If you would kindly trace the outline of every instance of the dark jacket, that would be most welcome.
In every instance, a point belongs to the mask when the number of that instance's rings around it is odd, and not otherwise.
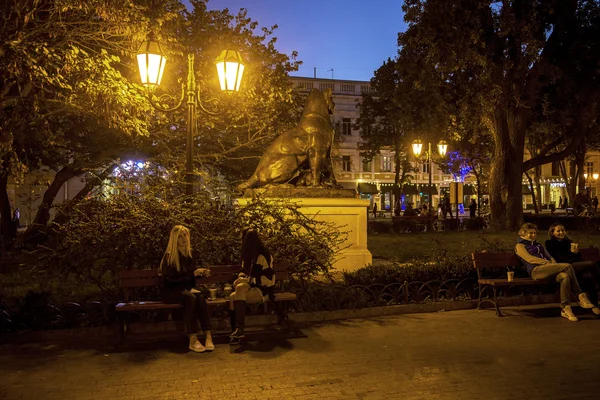
[[[164,261],[162,275],[161,274],[162,284],[161,296],[164,301],[177,299],[183,290],[191,290],[196,284],[194,273],[197,267],[193,257],[186,257],[179,253],[180,261],[180,271],[177,271],[176,266],[168,264],[166,260]]]
[[[580,253],[571,253],[571,245],[572,241],[567,237],[561,240],[553,237],[546,241],[545,245],[548,252],[557,262],[564,263],[571,263],[583,261],[582,257]]]

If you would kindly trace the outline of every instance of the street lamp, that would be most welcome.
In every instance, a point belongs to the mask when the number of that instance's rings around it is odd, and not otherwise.
[[[193,195],[193,140],[195,136],[196,122],[195,124],[197,106],[205,115],[218,115],[222,112],[207,109],[203,104],[196,86],[194,67],[194,54],[188,54],[188,70],[186,82],[181,81],[181,97],[174,107],[170,108],[163,106],[162,100],[159,105],[150,97],[150,101],[154,108],[164,112],[169,112],[177,110],[185,103],[187,107],[187,130],[186,153],[186,195]],[[167,60],[158,41],[152,36],[142,44],[137,54],[138,66],[142,84],[152,91],[160,84]],[[239,90],[245,66],[239,52],[232,50],[223,50],[215,61],[220,83],[221,91],[234,92]]]
[[[428,173],[429,181],[428,195],[429,209],[430,213],[432,209],[432,161],[431,156],[432,152],[431,147],[431,142],[428,142],[428,150],[426,154],[428,165],[429,175]],[[413,152],[417,158],[421,153],[423,145],[420,140],[417,140],[412,144]],[[438,152],[442,157],[446,155],[447,149],[447,143],[443,140],[438,143]]]

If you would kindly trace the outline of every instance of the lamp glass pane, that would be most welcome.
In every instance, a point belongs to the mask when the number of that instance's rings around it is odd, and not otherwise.
[[[235,90],[238,91],[239,91],[241,84],[244,70],[245,66],[243,64],[239,64],[239,72],[237,78]]]
[[[159,85],[161,81],[166,63],[166,59],[162,56],[158,54],[138,54],[137,57],[141,81],[143,85]]]
[[[216,64],[218,75],[221,90],[226,90],[226,85],[225,68],[225,64],[224,62],[220,62]]]
[[[444,157],[447,151],[447,144],[440,143],[439,145],[438,143],[438,148],[439,154]]]
[[[418,156],[421,154],[422,147],[422,143],[414,143],[412,144],[413,152],[414,154]]]

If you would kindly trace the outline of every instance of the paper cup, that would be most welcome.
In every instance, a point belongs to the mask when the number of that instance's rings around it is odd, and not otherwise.
[[[509,271],[508,273],[507,271],[507,279],[510,283],[511,282],[514,280],[514,273],[513,271]]]
[[[578,243],[571,243],[571,252],[575,253],[578,252]]]
[[[216,300],[217,298],[217,289],[215,288],[209,288],[210,298],[212,300]]]

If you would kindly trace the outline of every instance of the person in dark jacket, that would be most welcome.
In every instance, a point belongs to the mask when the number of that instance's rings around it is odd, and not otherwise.
[[[574,269],[578,277],[583,290],[587,292],[592,303],[598,304],[598,294],[600,282],[600,270],[596,262],[583,260],[576,246],[572,248],[571,244],[573,243],[567,235],[564,225],[559,223],[555,223],[550,226],[548,232],[550,239],[546,240],[545,245],[548,252],[557,262],[570,263]],[[600,308],[596,307],[591,310],[597,315],[600,315]]]
[[[515,252],[517,256],[533,280],[554,278],[560,285],[561,309],[561,316],[573,322],[579,321],[573,313],[571,307],[571,293],[577,296],[581,307],[587,309],[592,309],[596,306],[590,302],[586,293],[582,292],[574,270],[570,263],[557,263],[541,244],[536,241],[537,233],[537,227],[532,223],[524,223],[519,231],[519,238],[515,247]]]
[[[242,247],[241,251],[242,261],[242,273],[241,271],[238,278],[234,283],[235,290],[230,297],[230,320],[232,331],[230,338],[230,344],[238,344],[244,338],[246,303],[259,304],[274,296],[275,273],[273,266],[273,257],[262,241],[257,231],[251,228],[245,228],[242,232]]]
[[[172,228],[168,244],[160,265],[162,283],[161,296],[164,302],[179,302],[183,305],[184,317],[189,340],[189,349],[198,353],[214,350],[211,327],[208,309],[205,298],[201,293],[194,290],[196,276],[207,275],[207,269],[201,268],[196,268],[196,264],[192,254],[190,240],[190,230],[183,226],[177,225]],[[205,345],[201,344],[197,336],[197,322],[199,318],[202,329],[206,338]]]
[[[471,201],[469,205],[470,217],[471,218],[475,218],[476,216],[477,204],[475,199],[471,199]]]

